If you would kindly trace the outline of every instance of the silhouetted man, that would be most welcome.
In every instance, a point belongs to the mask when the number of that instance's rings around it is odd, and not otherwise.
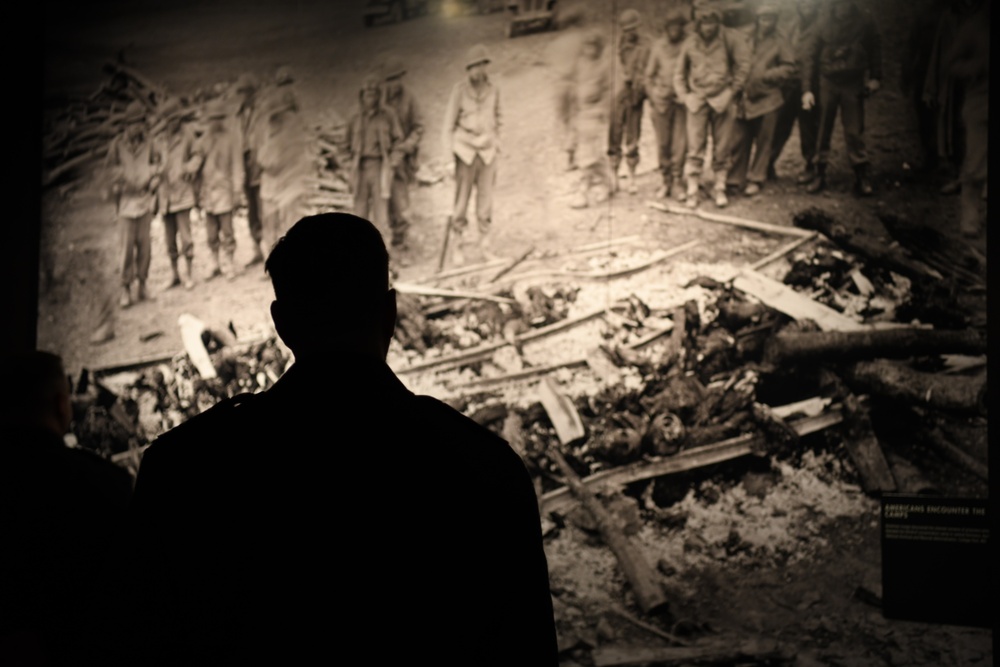
[[[73,419],[69,383],[59,356],[38,351],[9,356],[3,362],[4,373],[17,387],[0,406],[0,426],[3,430],[3,446],[0,450],[0,612],[0,663],[15,665],[57,665],[66,662],[69,635],[80,622],[103,565],[111,556],[108,551],[112,535],[125,515],[132,489],[132,478],[126,470],[86,450],[67,447],[63,440]]]
[[[555,631],[536,495],[523,462],[504,440],[437,400],[408,392],[384,362],[396,321],[396,294],[388,286],[388,254],[374,225],[350,214],[327,214],[302,218],[280,239],[264,265],[276,293],[270,309],[277,332],[294,354],[295,364],[266,392],[229,399],[162,436],[144,453],[129,521],[129,551],[119,559],[135,568],[118,577],[130,616],[107,639],[128,665],[166,658],[253,664],[302,664],[343,650],[352,662],[392,665],[557,665]]]

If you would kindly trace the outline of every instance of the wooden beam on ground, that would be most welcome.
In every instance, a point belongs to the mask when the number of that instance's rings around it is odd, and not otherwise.
[[[713,213],[706,211],[657,202],[649,201],[648,206],[660,211],[677,215],[693,216],[710,221],[762,232],[799,237],[811,237],[815,233],[811,230],[804,230],[796,227],[779,225],[740,218],[733,216]]]
[[[539,400],[547,413],[561,443],[567,445],[583,440],[586,436],[586,431],[577,411],[570,399],[558,390],[551,378],[546,377],[539,383],[538,390]]]
[[[749,455],[767,443],[763,435],[745,434],[710,445],[682,451],[672,456],[649,462],[644,461],[598,472],[581,480],[586,486],[595,488],[604,485],[620,486],[631,483],[695,469]],[[800,437],[841,423],[843,418],[840,408],[835,406],[828,412],[816,416],[791,421],[790,425]],[[542,512],[566,512],[575,502],[567,486],[543,494],[541,501]],[[781,415],[779,407],[773,409]]]
[[[987,412],[987,377],[985,372],[975,376],[950,375],[917,371],[900,362],[879,359],[872,361],[863,361],[849,365],[844,372],[844,380],[864,392],[913,405],[961,412],[985,416]]]
[[[820,237],[819,231],[803,237],[779,248],[773,252],[750,265],[751,269],[757,271],[785,256]]]
[[[535,251],[535,247],[531,246],[528,250],[507,264],[491,278],[485,282],[487,285],[495,282],[511,271],[527,259]]]
[[[413,283],[408,283],[398,282],[393,284],[393,288],[399,293],[432,296],[438,296],[450,298],[464,298],[491,301],[499,303],[516,304],[516,300],[511,298],[495,296],[490,294],[466,291],[461,291],[430,287]]]
[[[209,379],[217,377],[217,372],[202,339],[202,335],[206,328],[204,323],[193,315],[183,312],[178,318],[178,323],[180,327],[182,343],[192,363],[202,378]]]
[[[803,295],[784,284],[751,270],[743,270],[733,280],[734,287],[759,300],[766,305],[779,311],[797,320],[813,320],[823,331],[856,331],[873,328],[870,326],[856,321],[838,312]]]
[[[652,259],[634,266],[606,272],[589,272],[558,270],[542,270],[510,275],[505,279],[510,282],[532,278],[553,276],[573,278],[583,280],[608,280],[626,277],[646,270],[676,255],[686,251],[700,244],[700,238],[668,250],[657,253]]]
[[[858,472],[863,488],[867,493],[875,495],[896,491],[896,482],[872,426],[868,410],[854,394],[849,394],[843,398],[844,420],[846,431],[843,442]]]
[[[726,665],[769,664],[773,661],[787,662],[794,652],[776,641],[758,639],[740,642],[715,640],[710,643],[699,646],[658,647],[623,645],[606,645],[595,648],[590,654],[595,667],[619,667],[655,664],[660,666],[671,665],[709,664]]]

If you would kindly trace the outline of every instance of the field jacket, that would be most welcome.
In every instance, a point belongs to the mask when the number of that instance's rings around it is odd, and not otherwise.
[[[839,82],[863,80],[866,75],[869,79],[882,80],[882,65],[881,38],[874,20],[866,13],[854,6],[853,12],[845,20],[837,21],[831,16],[825,16],[818,29],[804,46],[804,56],[801,71],[802,92],[815,92],[816,74]]]
[[[164,159],[162,178],[158,192],[160,212],[167,214],[190,209],[196,205],[195,179],[204,157],[196,149],[196,141],[190,129],[182,126],[177,132],[164,134],[160,139],[161,146],[160,152]]]
[[[135,142],[130,141],[123,134],[112,140],[106,159],[106,166],[108,170],[116,205],[116,214],[122,217],[136,218],[149,213],[155,213],[157,200],[153,184],[154,176],[158,175],[161,167],[161,158],[153,142],[144,137]]]
[[[691,113],[696,113],[707,104],[716,112],[721,112],[728,108],[733,99],[743,92],[750,69],[750,55],[746,38],[733,30],[720,27],[718,35],[710,42],[706,42],[697,31],[691,34],[682,46],[674,76],[674,89]]]
[[[741,104],[741,117],[749,119],[756,118],[778,109],[785,103],[782,91],[782,83],[795,75],[796,70],[794,53],[787,41],[777,30],[773,30],[768,36],[759,36],[755,33],[750,37],[751,59],[750,70]]]
[[[485,164],[490,164],[499,152],[499,135],[501,124],[499,89],[491,82],[487,81],[481,90],[476,91],[467,80],[462,80],[453,87],[445,113],[443,134],[446,150],[455,154],[465,164],[471,165],[478,154]]]
[[[665,113],[670,103],[677,101],[677,96],[674,86],[674,75],[682,48],[683,40],[673,43],[665,36],[654,41],[650,48],[650,54],[644,74],[646,85],[646,94],[654,109],[659,113]]]

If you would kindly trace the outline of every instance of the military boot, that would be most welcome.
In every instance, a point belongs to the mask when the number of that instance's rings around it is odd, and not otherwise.
[[[685,200],[688,207],[695,208],[698,204],[699,182],[699,178],[694,176],[689,176],[687,182],[687,188]]]
[[[816,166],[809,162],[796,177],[796,183],[800,185],[806,185],[814,181],[817,175]]]
[[[189,257],[185,257],[183,280],[183,285],[185,289],[190,290],[194,287],[192,264],[193,260]]]
[[[130,286],[124,285],[122,288],[121,294],[119,300],[119,306],[124,309],[130,307],[132,304],[132,298]]]
[[[225,273],[227,280],[232,281],[237,277],[237,271],[233,251],[227,251]]]
[[[165,287],[168,290],[181,285],[181,279],[178,268],[178,258],[174,257],[170,257],[171,271],[171,277]]]
[[[222,275],[222,271],[219,256],[219,251],[216,249],[211,251],[212,267],[207,280],[211,280]]]
[[[636,165],[632,164],[627,165],[628,171],[629,184],[628,191],[630,195],[634,195],[638,193],[638,189],[636,181]]]
[[[148,294],[146,289],[146,285],[144,280],[138,280],[137,296],[137,301],[144,301],[148,300]]]
[[[826,164],[817,164],[815,168],[816,172],[815,177],[806,187],[806,192],[812,194],[817,193],[825,189],[826,185],[825,175],[826,175]]]
[[[870,165],[867,163],[855,165],[854,169],[856,177],[856,191],[861,196],[871,196],[874,192],[870,176]]]
[[[724,181],[722,183],[718,183],[714,186],[713,191],[715,204],[719,208],[724,208],[729,204],[726,192],[726,185]]]
[[[245,268],[249,268],[264,262],[264,258],[263,253],[261,249],[260,244],[254,242],[254,253],[251,259],[245,266]]]

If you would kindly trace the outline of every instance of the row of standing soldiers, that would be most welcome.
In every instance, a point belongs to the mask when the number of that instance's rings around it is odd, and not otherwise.
[[[120,237],[118,272],[120,283],[118,306],[125,308],[149,298],[147,282],[151,260],[151,227],[154,216],[161,215],[172,273],[167,288],[194,286],[192,221],[196,214],[203,219],[211,263],[207,280],[225,275],[232,281],[238,274],[233,218],[238,209],[245,208],[254,251],[247,267],[263,262],[265,253],[283,232],[301,216],[301,201],[310,163],[307,152],[307,138],[290,69],[279,67],[271,85],[263,87],[253,74],[243,74],[232,87],[220,91],[203,105],[198,122],[191,122],[198,109],[173,96],[163,100],[153,118],[142,103],[134,100],[125,110],[123,133],[110,143],[105,166]],[[97,345],[114,337],[112,298],[100,304],[99,323],[90,342]]]
[[[588,31],[575,66],[565,75],[560,110],[569,131],[567,145],[570,168],[583,167],[581,187],[572,205],[579,208],[603,200],[618,188],[618,173],[623,156],[629,173],[629,192],[635,193],[642,114],[647,101],[655,134],[662,182],[658,195],[697,205],[706,152],[711,139],[714,202],[721,207],[728,204],[727,194],[736,191],[753,197],[776,177],[774,165],[797,124],[804,167],[795,179],[812,194],[824,190],[835,122],[839,113],[857,194],[864,196],[874,193],[864,132],[865,99],[880,89],[883,76],[881,35],[872,17],[853,0],[797,0],[790,27],[779,30],[779,8],[769,2],[760,3],[748,31],[724,26],[723,11],[714,3],[696,3],[693,9],[682,4],[668,12],[660,39],[650,42],[641,31],[642,19],[635,9],[626,9],[619,18],[618,65],[612,70],[602,56],[605,40],[600,30]],[[933,67],[925,72],[929,83],[948,71],[948,91],[964,90],[962,113],[973,158],[963,163],[964,191],[974,204],[985,184],[986,95],[988,76],[988,1],[958,0],[935,41]],[[930,101],[924,93],[924,115],[938,113],[937,127],[944,125],[944,109],[953,107],[946,94]],[[962,229],[967,232],[980,228],[978,209],[963,204]],[[606,136],[608,162],[603,161],[600,148]],[[961,36],[978,30],[978,37]],[[619,87],[610,100],[614,83]]]

